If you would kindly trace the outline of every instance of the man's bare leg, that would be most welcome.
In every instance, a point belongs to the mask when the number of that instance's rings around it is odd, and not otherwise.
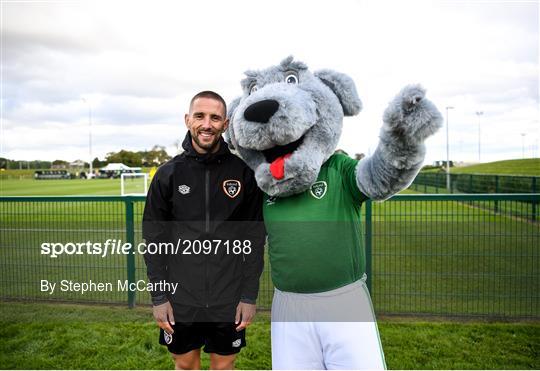
[[[189,352],[182,354],[177,354],[171,353],[175,363],[175,370],[200,370],[200,349],[196,349]]]
[[[210,353],[210,369],[215,370],[233,370],[234,368],[234,363],[236,355],[237,354],[227,355],[221,355],[214,353]]]

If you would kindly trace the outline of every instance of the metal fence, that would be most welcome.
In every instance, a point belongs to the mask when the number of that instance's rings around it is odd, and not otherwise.
[[[540,227],[538,211],[539,194],[456,195],[398,195],[383,203],[367,201],[363,207],[364,235],[370,288],[377,313],[405,315],[475,316],[517,318],[540,318]],[[118,280],[133,282],[146,279],[144,260],[137,254],[120,254],[103,257],[76,253],[55,258],[41,253],[43,242],[79,242],[112,240],[116,247],[126,243],[136,244],[141,241],[141,226],[144,197],[132,196],[84,196],[66,197],[0,197],[0,299],[55,300],[81,302],[126,303],[130,306],[150,303],[149,295],[115,290],[96,292],[61,291],[59,284],[52,295],[43,281],[54,282],[69,280],[74,285],[80,282],[112,282]],[[273,288],[266,260],[258,303],[260,308],[270,308]]]
[[[540,177],[530,176],[492,175],[484,174],[450,174],[450,188],[447,190],[447,177],[446,173],[440,173],[422,172],[417,175],[412,185],[411,189],[425,193],[474,193],[478,194],[493,193],[536,193],[540,191]]]
[[[366,203],[366,242],[367,256],[371,256],[371,289],[375,308],[379,313],[454,316],[519,317],[540,318],[540,225],[537,204],[539,200],[539,194],[457,195],[425,195],[399,195],[383,203]]]

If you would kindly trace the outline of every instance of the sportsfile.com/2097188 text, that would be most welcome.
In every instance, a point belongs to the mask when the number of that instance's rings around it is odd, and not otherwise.
[[[69,242],[65,243],[55,242],[43,242],[40,246],[40,253],[52,258],[56,258],[62,255],[93,255],[104,257],[108,255],[147,254],[154,254],[211,255],[223,254],[246,255],[250,254],[252,250],[252,244],[250,240],[222,240],[218,239],[208,240],[185,240],[181,239],[177,240],[176,244],[169,242],[150,243],[142,242],[135,244],[135,250],[131,243],[120,240],[112,239],[108,239],[104,242],[94,242],[90,241],[82,242]]]

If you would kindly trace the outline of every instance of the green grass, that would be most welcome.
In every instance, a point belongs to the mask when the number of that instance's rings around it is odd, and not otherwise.
[[[14,180],[27,179],[33,178],[36,170],[32,169],[0,169],[0,181],[4,179],[10,179]]]
[[[450,172],[454,174],[486,174],[493,175],[540,176],[540,158],[531,158],[529,159],[506,160],[486,163],[481,163],[467,166],[451,167]],[[431,168],[421,171],[427,173],[444,173],[445,171],[438,168]]]
[[[529,159],[506,160],[486,163],[482,163],[466,166],[451,167],[450,172],[454,174],[478,174],[501,175],[532,176],[540,176],[540,158],[531,158]],[[439,168],[431,168],[421,171],[427,173],[444,173],[445,171]]]
[[[484,163],[462,167],[455,167],[451,168],[451,173],[480,174],[517,175],[540,176],[540,158],[529,158],[531,159],[508,160]]]
[[[0,302],[0,369],[170,369],[174,366],[167,350],[157,342],[157,327],[152,318],[150,308],[143,307],[130,310],[122,307],[90,306],[62,304]],[[383,318],[378,323],[388,369],[540,369],[540,327],[539,323],[432,322]],[[268,313],[259,313],[256,320],[247,331],[247,347],[240,352],[236,362],[236,369],[271,369],[270,333]],[[203,355],[202,367],[207,369],[209,365],[208,355]]]
[[[388,368],[393,369],[537,369],[540,365],[540,324],[533,324],[488,323],[476,322],[455,323],[451,322],[437,322],[389,321],[379,320],[379,327]]]
[[[70,195],[120,195],[121,190],[120,179],[85,179],[43,180],[37,180],[29,178],[17,179],[9,178],[11,179],[0,178],[0,196],[47,196]],[[127,192],[140,192],[142,189],[142,182],[140,178],[130,183],[127,179],[125,188]],[[20,170],[8,170],[12,172]]]
[[[33,180],[34,178],[35,171],[40,170],[54,170],[52,169],[0,169],[0,181],[5,180],[23,180],[21,179]],[[61,169],[67,171],[72,174],[79,174],[82,172],[88,172],[88,168],[83,169],[77,168],[79,169]],[[151,171],[151,167],[142,167],[140,172],[147,173]],[[94,171],[98,169],[94,169]]]
[[[11,179],[5,180],[0,179],[0,196],[46,196],[69,195],[120,195],[120,179],[94,179],[90,180],[80,179],[52,180],[43,180],[27,179],[15,180]]]

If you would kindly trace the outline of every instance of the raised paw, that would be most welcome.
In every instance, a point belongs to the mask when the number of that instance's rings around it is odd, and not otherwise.
[[[414,109],[421,101],[425,96],[426,91],[422,86],[418,85],[408,85],[403,89],[398,96],[401,100],[402,108],[406,111],[410,111]]]
[[[425,98],[425,89],[419,85],[408,85],[391,101],[384,114],[383,120],[390,135],[403,138],[406,142],[418,142],[422,141],[437,131],[442,125],[442,117],[440,113],[432,102]]]

